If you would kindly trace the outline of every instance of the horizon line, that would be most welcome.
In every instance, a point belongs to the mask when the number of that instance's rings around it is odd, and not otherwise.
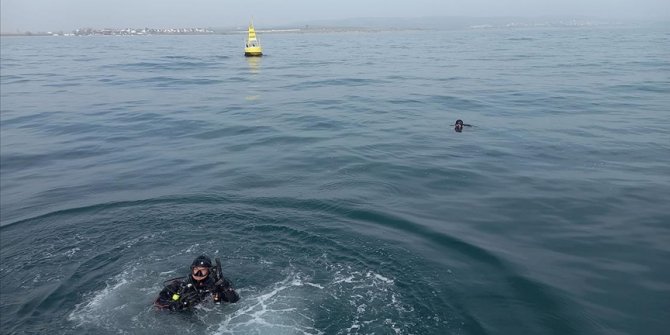
[[[385,27],[392,28],[392,20],[401,20],[397,22],[398,28],[406,29],[405,25],[422,20],[453,19],[464,20],[579,20],[613,21],[636,22],[665,22],[670,23],[670,17],[603,17],[584,15],[546,15],[524,16],[455,16],[433,16],[411,17],[356,17],[337,19],[330,19],[316,20],[301,22],[268,24],[265,30],[294,28],[299,29],[306,26],[312,26],[326,28],[369,28],[371,24],[384,24]],[[108,27],[98,27],[84,26],[67,30],[61,29],[54,29],[46,30],[38,29],[29,30],[15,29],[14,31],[0,30],[0,35],[22,35],[27,33],[42,34],[73,32],[80,29],[93,29],[97,30],[110,29],[114,30],[131,29],[211,29],[231,31],[242,29],[246,29],[247,24],[241,25],[236,24],[234,25],[210,26],[204,25],[187,27],[178,25],[158,27],[150,27],[143,25]],[[360,26],[351,26],[357,21],[359,21]],[[611,24],[612,22],[602,22]],[[431,25],[436,24],[432,21]],[[442,22],[448,24],[451,22]],[[375,23],[368,21],[376,21]]]

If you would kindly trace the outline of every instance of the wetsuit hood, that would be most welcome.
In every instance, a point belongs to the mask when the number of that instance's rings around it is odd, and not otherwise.
[[[191,265],[191,268],[198,267],[205,267],[210,268],[212,267],[212,263],[210,258],[204,255],[201,255],[196,258]]]

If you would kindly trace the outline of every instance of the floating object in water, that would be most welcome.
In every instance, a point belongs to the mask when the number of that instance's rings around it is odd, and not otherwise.
[[[462,132],[464,126],[472,126],[469,124],[464,124],[462,120],[460,119],[459,119],[455,122],[454,126],[454,130],[457,132]]]
[[[248,30],[248,35],[246,40],[245,49],[245,56],[248,57],[262,56],[262,50],[260,42],[256,35],[256,33],[252,23],[250,23]]]

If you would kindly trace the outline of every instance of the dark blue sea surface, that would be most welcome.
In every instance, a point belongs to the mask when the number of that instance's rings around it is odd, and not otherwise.
[[[0,216],[1,333],[108,334],[667,334],[670,322],[670,27],[631,26],[313,33],[260,33],[265,57],[243,58],[243,35],[96,37],[1,37]],[[189,314],[158,313],[150,306],[165,280],[186,274],[191,260],[202,253],[222,259],[225,273],[241,294],[241,302],[222,306],[205,304]],[[457,134],[452,127],[457,118],[472,126]]]

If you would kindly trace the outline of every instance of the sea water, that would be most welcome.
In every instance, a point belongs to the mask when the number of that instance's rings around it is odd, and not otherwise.
[[[447,31],[402,31],[260,34],[266,57],[244,58],[243,35],[171,36],[1,37],[1,254],[1,327],[3,333],[128,334],[194,333],[219,334],[664,334],[669,327],[670,289],[670,31],[668,26],[615,25],[592,27],[470,29]],[[191,313],[158,313],[150,307],[165,280],[187,274],[190,261],[201,254],[217,257],[242,298],[239,303],[220,306],[205,304]],[[457,134],[452,127],[457,118],[472,126]]]

